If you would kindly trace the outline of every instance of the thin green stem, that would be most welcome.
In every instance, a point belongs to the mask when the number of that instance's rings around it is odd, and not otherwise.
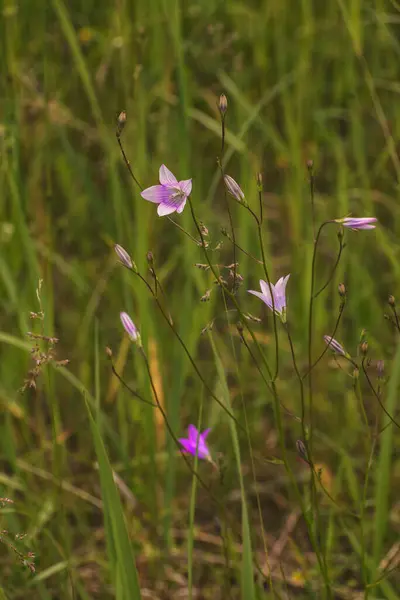
[[[369,376],[365,366],[365,357],[363,357],[362,362],[362,369],[367,381],[370,388],[378,402],[380,406],[383,411],[388,417],[393,424],[398,428],[400,428],[400,424],[391,416],[382,402],[380,397],[378,393],[376,391]]]
[[[170,319],[164,310],[159,300],[155,294],[154,291],[143,276],[138,272],[133,271],[142,281],[146,286],[152,295],[162,315],[184,350],[190,362],[196,373],[202,382],[205,388],[210,395],[218,404],[230,418],[234,420],[237,426],[243,431],[243,427],[237,419],[214,393],[206,382],[197,365],[190,353],[184,341],[176,329],[174,324]]]
[[[342,240],[343,239],[339,239],[339,249],[337,257],[335,263],[332,268],[331,272],[325,284],[315,293],[314,298],[316,298],[327,288],[329,284],[332,280],[339,264],[343,250],[344,246]]]
[[[270,378],[272,379],[271,371],[267,361],[254,334],[252,330],[249,326],[243,312],[242,312],[234,294],[221,282],[220,283],[220,278],[213,265],[208,255],[207,249],[205,245],[205,240],[198,222],[194,211],[192,202],[189,196],[189,204],[193,220],[201,239],[202,243],[203,251],[207,262],[216,280],[219,281],[221,286],[225,293],[229,296],[233,303],[244,325],[250,334],[256,346],[259,351]]]

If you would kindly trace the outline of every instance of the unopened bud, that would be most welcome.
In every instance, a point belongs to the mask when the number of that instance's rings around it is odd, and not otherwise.
[[[338,285],[338,292],[341,297],[345,297],[346,295],[346,288],[343,282]]]
[[[344,234],[343,228],[339,228],[338,233],[337,231],[337,236],[340,243],[343,240]]]
[[[228,175],[224,175],[224,181],[227,189],[230,194],[240,203],[244,203],[244,201],[245,197],[243,192],[239,185],[232,177]]]
[[[148,251],[146,255],[146,258],[149,266],[153,266],[154,262],[154,256],[152,252],[153,251]]]
[[[129,315],[125,312],[121,312],[120,315],[121,322],[124,329],[132,341],[137,343],[137,345],[141,345],[140,335],[138,330]]]
[[[106,355],[110,358],[112,358],[113,353],[112,352],[111,348],[107,346],[105,349]]]
[[[366,356],[368,352],[368,343],[367,341],[363,341],[360,345],[360,350],[363,355]]]
[[[218,107],[221,115],[223,119],[227,110],[228,102],[227,104],[227,99],[225,95],[226,94],[221,94],[219,100]]]
[[[127,251],[121,246],[119,244],[115,244],[114,249],[121,263],[122,264],[129,269],[132,269],[133,265],[132,259],[131,258]]]
[[[389,295],[388,300],[389,305],[393,307],[395,307],[395,297],[393,295]]]
[[[353,371],[353,377],[356,381],[359,377],[359,369],[357,368],[356,367]]]
[[[257,175],[257,182],[258,190],[261,191],[263,190],[263,179],[262,174],[260,171]]]
[[[385,365],[383,360],[378,360],[376,364],[376,367],[379,379],[380,378],[382,378],[384,374]]]
[[[307,168],[310,172],[313,169],[314,163],[312,159],[308,159],[310,160],[307,160]]]
[[[127,115],[125,111],[121,111],[117,118],[117,137],[120,137],[124,128],[126,124],[127,119]]]
[[[207,227],[203,224],[205,223],[200,222],[199,226],[202,234],[204,236],[208,236],[209,232]]]
[[[305,445],[303,441],[299,439],[299,440],[296,441],[296,445],[298,453],[302,458],[308,462],[307,455],[307,450]]]

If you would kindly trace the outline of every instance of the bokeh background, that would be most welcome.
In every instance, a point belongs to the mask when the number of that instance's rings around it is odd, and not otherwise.
[[[114,471],[136,557],[144,598],[189,598],[186,544],[191,478],[157,411],[138,402],[114,378],[104,349],[111,346],[119,373],[151,399],[151,391],[144,364],[122,331],[118,312],[126,309],[139,326],[158,392],[176,436],[182,436],[190,422],[198,423],[200,406],[204,425],[213,428],[208,441],[224,468],[223,484],[208,465],[198,465],[201,473],[240,521],[241,497],[227,418],[205,389],[143,284],[118,264],[112,246],[119,242],[129,253],[150,283],[146,253],[151,250],[175,325],[212,390],[223,395],[215,351],[222,362],[232,406],[241,421],[247,417],[256,464],[257,482],[253,479],[248,443],[242,439],[242,459],[254,548],[260,566],[265,567],[254,489],[258,490],[268,543],[273,555],[278,598],[315,598],[316,565],[282,467],[271,400],[255,366],[237,336],[235,311],[225,305],[211,274],[193,267],[205,261],[200,248],[142,198],[125,165],[115,136],[117,115],[124,109],[128,117],[121,140],[136,177],[145,187],[158,183],[158,168],[163,162],[181,179],[194,178],[192,199],[197,215],[209,229],[215,262],[226,265],[233,263],[232,244],[220,233],[229,223],[217,159],[221,152],[220,93],[228,97],[223,168],[239,182],[251,207],[258,209],[257,173],[263,173],[264,236],[272,281],[290,272],[288,313],[300,368],[306,369],[308,313],[313,239],[308,161],[313,160],[317,222],[349,215],[379,217],[379,227],[371,232],[346,233],[346,247],[331,282],[316,303],[314,317],[315,354],[323,351],[323,335],[332,332],[339,312],[338,283],[344,282],[348,291],[347,305],[336,336],[353,356],[365,328],[373,360],[382,359],[396,375],[396,334],[384,313],[390,313],[386,298],[398,290],[399,268],[400,5],[394,0],[208,1],[148,0],[19,2],[2,0],[0,15],[0,302],[1,496],[14,500],[2,508],[2,526],[21,552],[35,551],[36,574],[23,567],[7,542],[0,554],[4,598],[135,598],[116,591],[104,527],[104,508],[85,399],[95,415]],[[314,373],[315,455],[328,491],[352,511],[366,494],[364,566],[378,579],[376,568],[397,565],[399,465],[394,426],[376,442],[367,485],[363,485],[370,454],[368,426],[388,422],[364,382],[364,414],[349,369],[326,355]],[[229,538],[229,569],[219,517],[203,490],[198,490],[191,593],[198,598],[240,598],[240,536]],[[360,561],[360,523],[325,498],[321,499],[325,536],[337,598],[399,598],[399,579],[395,569],[364,597]],[[267,309],[245,291],[257,288],[263,269],[239,251],[239,271],[245,280],[237,295],[243,309],[263,319],[252,327],[267,356],[274,362],[273,327]],[[57,337],[56,357],[69,365],[44,364],[34,386],[19,393],[33,366],[29,331]],[[282,337],[279,392],[289,410],[299,412],[299,395],[287,341]],[[230,202],[238,244],[256,257],[261,256],[253,220],[243,207]],[[334,225],[322,235],[317,264],[317,280],[321,286],[331,272],[339,248]],[[299,424],[284,417],[286,446],[300,482],[307,477],[307,467],[296,459],[296,440],[302,436]],[[269,585],[256,573],[258,598],[274,598]],[[196,237],[189,209],[174,220]],[[397,378],[392,374],[388,401],[394,414],[397,406]],[[215,318],[212,341],[200,331]],[[199,300],[211,288],[210,302]],[[13,540],[18,532],[26,533],[24,540]],[[42,309],[45,317],[31,319]]]

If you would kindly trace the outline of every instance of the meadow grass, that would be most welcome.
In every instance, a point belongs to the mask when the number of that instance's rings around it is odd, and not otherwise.
[[[2,0],[0,16],[0,325],[2,418],[0,422],[1,574],[0,598],[234,599],[327,598],[400,599],[397,424],[400,354],[394,311],[386,299],[397,294],[400,277],[399,245],[400,119],[398,96],[400,5],[394,0],[236,1],[181,2],[177,0],[18,3]],[[199,220],[208,228],[209,252],[144,201],[122,157],[116,136],[116,117],[122,110],[128,118],[120,139],[136,178],[144,188],[157,183],[159,166],[164,163],[181,179],[194,178],[191,204],[173,220],[199,241]],[[338,241],[338,224],[322,228],[315,265],[315,292],[329,282],[313,303],[311,363],[325,350],[323,335],[335,335],[359,367],[327,351],[308,377],[310,295],[315,237],[312,212],[312,190],[316,225],[347,215],[379,217],[376,230],[348,232]],[[246,293],[265,277],[259,233],[262,237],[270,281],[289,273],[287,328],[256,298]],[[191,423],[212,428],[208,440],[214,464],[181,455],[176,441]],[[253,214],[226,194],[220,171],[239,181],[251,209],[258,215],[260,196],[264,218],[259,230]],[[235,256],[244,282],[234,295],[228,269],[217,270],[228,282],[216,286],[213,271],[196,268],[194,263],[232,265]],[[129,312],[141,332],[144,356],[122,331],[119,311]],[[120,243],[132,257],[144,279],[118,264],[113,246]],[[218,99],[222,92],[229,98],[223,153]],[[113,373],[105,348],[111,348],[114,370],[155,409],[133,396]],[[151,267],[163,289],[155,298],[148,289],[155,281]],[[236,252],[226,233],[232,238],[228,205],[234,226]],[[385,360],[385,373],[380,379],[375,361]],[[336,290],[342,281],[346,287],[345,303]],[[369,347],[365,358],[358,344],[366,339]],[[243,312],[263,319],[261,323],[244,319]],[[276,375],[276,338],[279,346],[279,371]],[[41,358],[37,372],[32,372],[34,356]],[[209,302],[199,301],[211,289]]]

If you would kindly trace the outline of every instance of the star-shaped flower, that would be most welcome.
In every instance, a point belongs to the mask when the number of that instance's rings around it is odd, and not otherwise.
[[[149,201],[158,204],[157,212],[159,216],[163,216],[168,215],[174,212],[181,213],[184,209],[187,199],[192,191],[192,179],[178,181],[169,169],[165,165],[161,165],[159,172],[160,185],[154,185],[142,191],[140,196]]]
[[[272,302],[270,288],[267,282],[260,280],[260,284],[261,292],[250,290],[248,292],[260,298],[271,310],[275,309],[276,314],[280,316],[284,323],[286,319],[286,287],[290,274],[279,279],[275,285],[271,283],[271,288],[274,302]]]
[[[211,460],[211,456],[208,448],[206,444],[206,439],[210,431],[210,428],[206,429],[203,433],[200,433],[194,425],[188,425],[188,438],[179,438],[178,440],[186,452],[196,457],[196,451],[199,459],[206,459]]]

